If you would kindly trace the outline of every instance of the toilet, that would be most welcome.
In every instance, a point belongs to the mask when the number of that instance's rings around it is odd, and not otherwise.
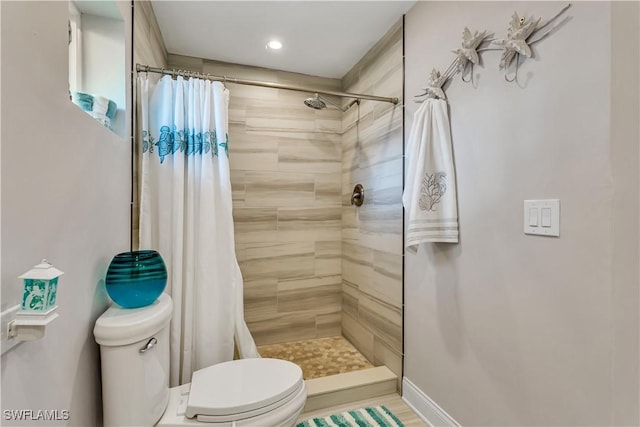
[[[135,309],[124,309],[113,304],[96,322],[94,329],[95,340],[100,346],[102,381],[103,415],[105,426],[156,426],[161,427],[182,426],[237,427],[292,427],[306,403],[307,393],[300,366],[284,360],[261,358],[233,360],[204,368],[193,372],[191,383],[169,388],[169,324],[172,314],[172,299],[163,293],[152,305]]]

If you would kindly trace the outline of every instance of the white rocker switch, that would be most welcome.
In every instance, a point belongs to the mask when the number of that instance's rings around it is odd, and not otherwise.
[[[544,227],[551,227],[551,225],[552,219],[551,221],[552,213],[552,209],[550,208],[542,208],[541,211],[541,226]]]
[[[536,208],[529,208],[529,226],[532,227],[537,227],[538,225],[538,209]]]

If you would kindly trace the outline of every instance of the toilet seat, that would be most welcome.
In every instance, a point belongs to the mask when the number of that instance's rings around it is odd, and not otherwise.
[[[257,358],[236,360],[222,363],[205,368],[193,373],[187,406],[185,414],[188,418],[197,418],[198,422],[211,423],[222,423],[258,417],[284,406],[304,393],[306,398],[306,390],[300,367],[290,362],[277,359]]]

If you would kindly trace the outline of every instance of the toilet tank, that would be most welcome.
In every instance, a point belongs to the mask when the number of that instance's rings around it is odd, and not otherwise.
[[[99,317],[94,328],[95,341],[100,345],[103,411],[104,426],[152,426],[160,419],[167,405],[169,396],[169,324],[172,313],[172,299],[164,292],[152,305],[134,309],[123,309],[114,304]]]

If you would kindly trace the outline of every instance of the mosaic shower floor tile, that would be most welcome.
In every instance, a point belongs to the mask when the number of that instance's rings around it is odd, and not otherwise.
[[[342,336],[333,337],[261,346],[257,348],[262,357],[287,360],[298,364],[303,372],[304,379],[309,379],[366,369],[374,366]]]

